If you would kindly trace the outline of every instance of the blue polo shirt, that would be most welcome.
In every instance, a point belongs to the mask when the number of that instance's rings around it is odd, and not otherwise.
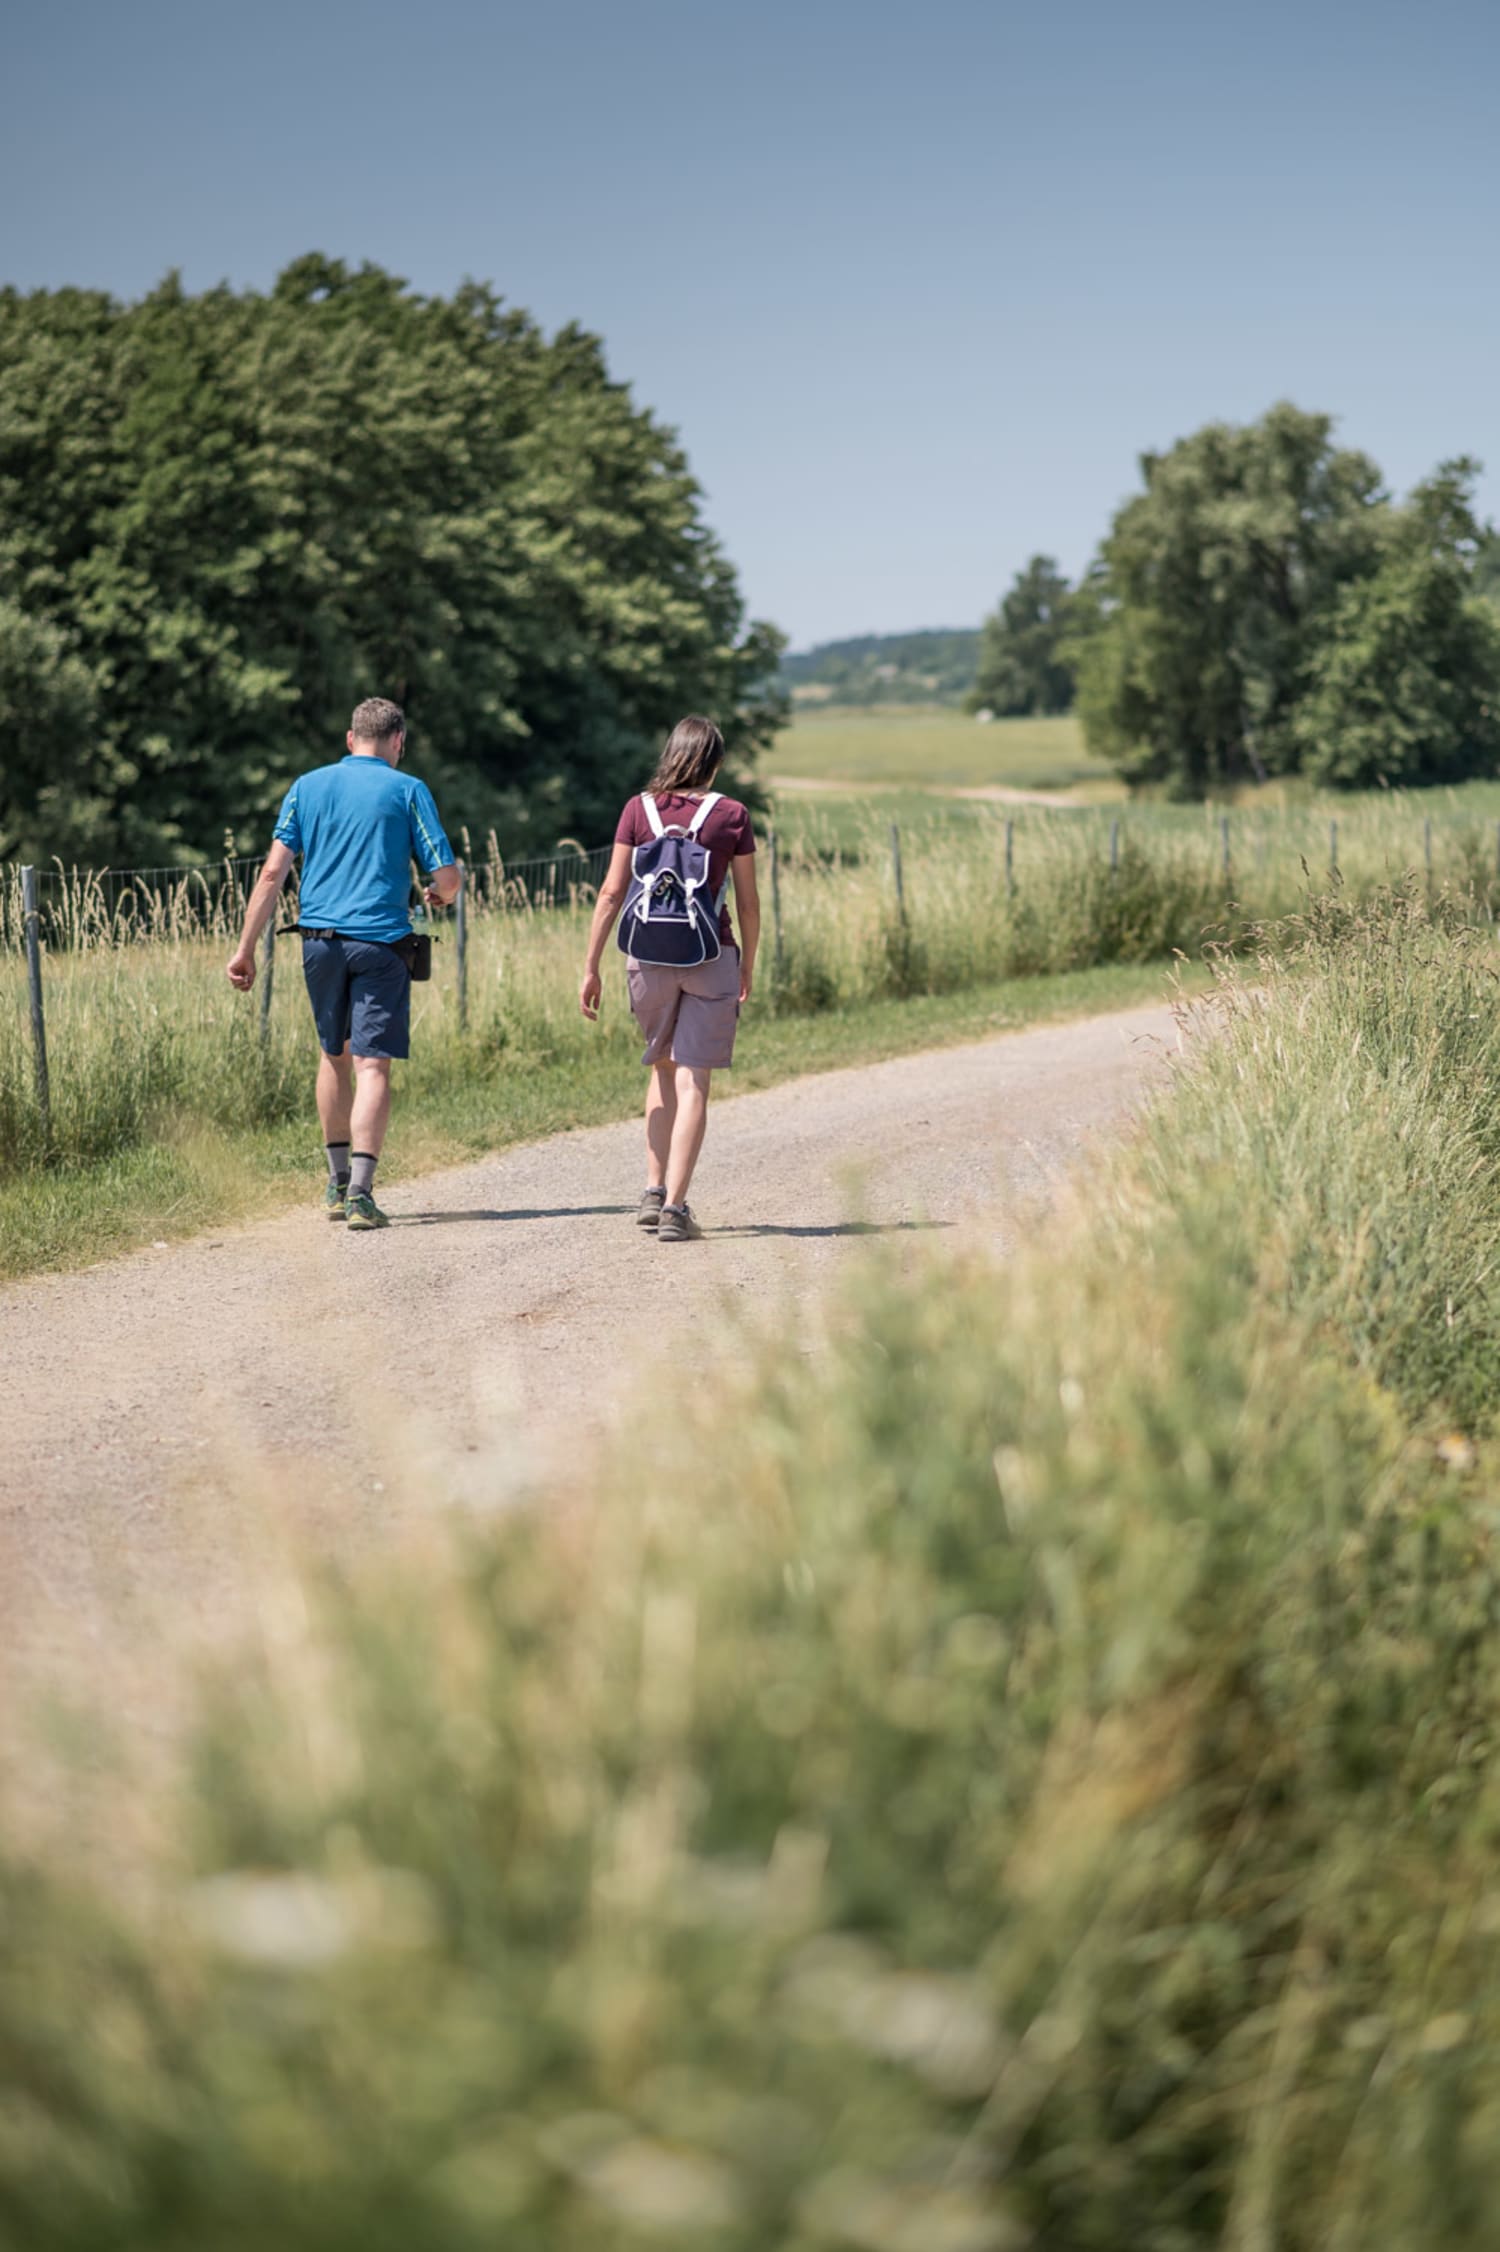
[[[287,792],[274,833],[276,840],[303,857],[298,916],[304,926],[334,929],[349,937],[394,944],[410,933],[411,860],[415,859],[426,876],[455,859],[428,786],[375,756],[349,756],[299,777]]]

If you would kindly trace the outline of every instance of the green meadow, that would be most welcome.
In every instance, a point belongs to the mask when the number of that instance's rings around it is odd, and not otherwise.
[[[1075,717],[1000,720],[984,723],[953,709],[936,707],[802,708],[762,759],[761,770],[770,785],[785,776],[841,785],[914,786],[936,788],[1001,786],[1024,789],[1064,790],[1083,783],[1113,783],[1112,769],[1088,753]]]

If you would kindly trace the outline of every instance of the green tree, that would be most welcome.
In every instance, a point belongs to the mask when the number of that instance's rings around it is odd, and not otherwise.
[[[1463,458],[1443,466],[1401,509],[1392,511],[1378,568],[1341,589],[1327,622],[1328,630],[1309,660],[1307,690],[1297,709],[1296,726],[1304,770],[1318,783],[1359,787],[1457,781],[1500,771],[1500,615],[1475,592],[1472,564],[1484,541],[1471,504],[1477,465]]]
[[[81,768],[97,724],[97,680],[71,649],[67,635],[45,620],[29,616],[11,601],[0,601],[0,859],[42,860],[54,852],[66,857],[86,858],[100,841],[96,830],[97,804],[82,787]]]
[[[1035,554],[1016,578],[982,628],[977,675],[967,703],[971,711],[987,708],[1003,716],[1051,714],[1066,711],[1074,700],[1075,676],[1069,639],[1073,621],[1073,598],[1067,581],[1052,558]]]
[[[91,292],[0,293],[0,618],[13,614],[6,684],[20,711],[47,709],[51,765],[67,779],[59,799],[7,775],[0,822],[35,848],[133,859],[212,854],[227,826],[256,840],[291,774],[338,751],[351,704],[366,692],[394,694],[409,711],[414,755],[454,823],[497,824],[508,850],[545,849],[562,833],[602,834],[662,734],[688,707],[716,713],[745,772],[781,715],[777,634],[746,622],[733,571],[701,518],[701,495],[677,441],[610,379],[598,340],[572,327],[550,339],[481,286],[424,299],[381,270],[309,256],[288,267],[269,294],[184,291],[175,277],[130,307]]]
[[[1331,419],[1282,403],[1252,426],[1210,425],[1161,454],[1142,457],[1143,490],[1118,511],[1087,588],[1086,631],[1078,633],[1079,706],[1089,743],[1132,780],[1162,780],[1177,794],[1193,796],[1217,785],[1296,767],[1303,747],[1294,721],[1311,657],[1323,640],[1340,588],[1376,568],[1388,504],[1376,466],[1361,452],[1334,448]]]

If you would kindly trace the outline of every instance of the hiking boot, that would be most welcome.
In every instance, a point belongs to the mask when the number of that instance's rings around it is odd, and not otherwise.
[[[657,1229],[665,1200],[664,1187],[647,1187],[643,1192],[636,1216],[637,1224],[646,1228]]]
[[[676,1242],[701,1239],[703,1232],[687,1204],[675,1205],[664,1202],[657,1230],[658,1242]]]
[[[387,1216],[378,1208],[371,1194],[350,1192],[345,1201],[347,1227],[352,1233],[386,1228],[390,1224]]]
[[[341,1185],[330,1179],[326,1185],[324,1205],[327,1218],[331,1221],[343,1221],[346,1216],[347,1185]]]

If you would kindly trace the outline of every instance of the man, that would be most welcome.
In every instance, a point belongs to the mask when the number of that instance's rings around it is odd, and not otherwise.
[[[316,1092],[328,1163],[325,1211],[355,1232],[389,1225],[373,1198],[374,1176],[389,1119],[391,1061],[408,1057],[411,969],[402,945],[412,937],[408,904],[412,858],[424,871],[428,906],[448,906],[457,896],[463,880],[426,784],[398,772],[405,744],[405,716],[393,701],[371,697],[354,709],[344,759],[301,776],[286,794],[266,861],[250,897],[239,945],[226,970],[231,984],[245,992],[254,985],[256,947],[298,854],[303,858],[299,913],[305,977],[322,1050]]]

